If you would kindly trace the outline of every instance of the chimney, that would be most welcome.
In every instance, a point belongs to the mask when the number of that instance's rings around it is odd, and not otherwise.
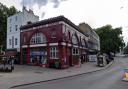
[[[29,9],[29,13],[35,14],[33,12],[33,10]]]
[[[23,6],[22,10],[26,10],[26,8],[27,7]]]

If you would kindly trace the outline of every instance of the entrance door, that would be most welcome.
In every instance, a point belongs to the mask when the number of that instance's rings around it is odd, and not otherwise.
[[[27,64],[27,49],[23,49],[23,57],[22,59],[23,61],[22,60],[23,64]]]
[[[67,52],[68,51],[67,53],[69,66],[72,66],[72,57],[71,48],[68,48]]]

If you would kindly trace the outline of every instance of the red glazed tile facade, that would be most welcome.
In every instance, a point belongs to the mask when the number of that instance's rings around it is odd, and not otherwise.
[[[87,47],[87,36],[80,32],[78,28],[70,21],[64,17],[62,16],[58,16],[60,17],[57,17],[41,21],[21,27],[21,47],[20,62],[21,64],[25,64],[38,65],[47,67],[66,68],[74,65],[78,65],[79,61],[83,62],[82,63],[87,61],[88,48]],[[43,34],[44,38],[46,41],[40,43],[36,43],[36,42],[34,39],[35,44],[31,43],[32,41],[32,39],[35,34],[36,34],[37,36],[36,35],[37,39],[39,34]],[[35,33],[40,33],[38,34]],[[39,40],[40,42],[40,39]]]

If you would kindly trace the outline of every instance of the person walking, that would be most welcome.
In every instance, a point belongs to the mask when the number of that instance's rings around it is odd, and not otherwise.
[[[14,70],[14,59],[12,57],[11,62],[11,69]]]

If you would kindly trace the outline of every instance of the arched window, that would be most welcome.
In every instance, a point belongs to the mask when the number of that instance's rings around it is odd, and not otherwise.
[[[32,37],[30,43],[31,44],[37,44],[42,43],[46,43],[46,38],[44,34],[42,33],[35,33]]]
[[[85,41],[86,40],[82,40],[82,46],[86,46]]]
[[[74,36],[73,34],[72,39],[72,43],[74,44],[78,44],[78,40],[75,34]]]
[[[83,39],[82,42],[82,46],[86,47],[87,48],[88,47],[87,42],[87,41]]]

